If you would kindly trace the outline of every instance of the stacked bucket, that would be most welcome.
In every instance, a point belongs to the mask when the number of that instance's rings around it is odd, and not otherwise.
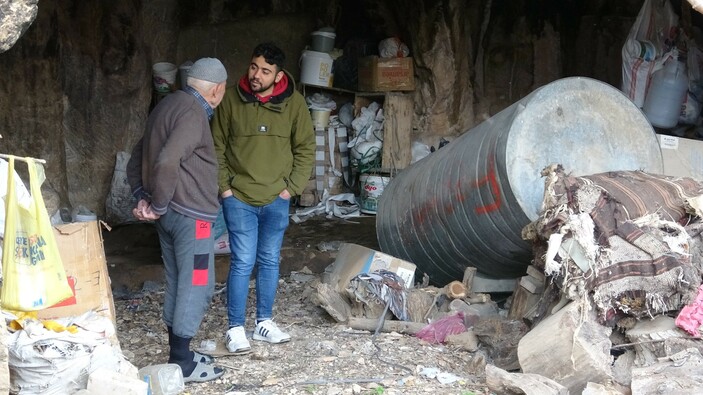
[[[333,77],[333,59],[330,54],[334,47],[336,35],[332,27],[326,27],[313,32],[311,45],[309,50],[303,50],[300,61],[301,69],[301,78],[300,80],[302,84],[325,87],[332,87]]]
[[[333,59],[330,53],[334,48],[336,35],[332,27],[325,27],[311,33],[312,39],[310,49],[303,51],[300,62],[301,68],[301,84],[323,87],[332,87],[333,77]],[[315,128],[324,128],[328,125],[331,110],[315,108],[311,107],[311,114]]]
[[[173,92],[178,87],[182,88],[186,86],[188,71],[194,62],[187,61],[178,66],[169,62],[159,62],[154,64],[152,68],[152,79],[155,93],[163,95]]]

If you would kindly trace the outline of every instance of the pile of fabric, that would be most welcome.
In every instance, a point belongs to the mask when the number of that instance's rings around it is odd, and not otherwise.
[[[695,300],[703,271],[701,260],[701,214],[700,205],[703,200],[703,184],[689,178],[678,178],[655,175],[640,171],[619,171],[580,177],[568,175],[560,165],[553,165],[544,169],[542,175],[546,177],[544,199],[540,217],[523,229],[523,238],[532,241],[535,247],[535,265],[541,268],[559,287],[562,295],[569,299],[590,298],[596,307],[603,322],[614,323],[619,317],[630,316],[637,318],[650,317],[676,311]]]

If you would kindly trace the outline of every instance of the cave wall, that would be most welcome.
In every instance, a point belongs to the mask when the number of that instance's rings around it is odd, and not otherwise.
[[[162,60],[178,64],[207,55],[222,58],[233,84],[245,70],[253,46],[264,40],[274,40],[287,51],[289,71],[299,77],[298,58],[316,28],[329,25],[337,28],[337,47],[342,48],[353,39],[373,42],[396,35],[410,47],[416,69],[415,108],[413,138],[435,146],[441,138],[458,136],[546,83],[565,76],[587,76],[620,86],[620,49],[643,0],[624,0],[617,2],[574,0],[390,0],[378,1],[327,0],[267,1],[217,0],[123,0],[112,2],[84,2],[77,0],[41,1],[36,19],[14,46],[0,55],[0,121],[4,127],[0,141],[1,152],[47,159],[47,189],[58,196],[57,205],[75,208],[82,205],[102,216],[118,151],[128,151],[140,137],[152,102],[151,65]]]

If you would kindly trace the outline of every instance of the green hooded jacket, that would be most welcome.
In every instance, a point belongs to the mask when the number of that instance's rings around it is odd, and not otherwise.
[[[223,100],[217,108],[211,126],[216,154],[219,166],[218,181],[220,194],[229,189],[240,200],[256,207],[271,203],[286,188],[292,196],[301,195],[310,178],[315,156],[316,142],[311,117],[304,98],[295,88],[294,80],[288,72],[284,70],[288,80],[288,87],[281,93],[270,98],[266,103],[262,103],[257,97],[237,86],[228,88]]]

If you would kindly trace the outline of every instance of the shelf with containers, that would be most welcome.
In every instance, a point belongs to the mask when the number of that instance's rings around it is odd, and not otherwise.
[[[380,172],[392,174],[407,167],[411,160],[411,144],[412,122],[414,109],[412,92],[393,91],[377,92],[362,92],[330,87],[324,87],[313,85],[301,84],[301,93],[306,97],[315,93],[323,93],[336,102],[338,108],[347,103],[352,103],[355,117],[359,114],[362,108],[375,101],[379,103],[384,110],[383,143]]]
[[[379,162],[375,153],[379,145],[377,140],[359,142],[354,149],[347,149],[346,142],[355,136],[347,127],[326,124],[321,128],[327,114],[316,111],[310,112],[316,125],[317,150],[315,167],[309,184],[300,200],[312,205],[319,201],[324,189],[332,195],[346,191],[339,188],[341,179],[343,187],[359,195],[360,206],[365,213],[375,213],[375,197],[366,191],[367,187],[379,192],[368,180],[388,180],[411,163],[411,148],[412,122],[414,111],[413,92],[415,83],[412,58],[396,58],[382,59],[375,56],[358,58],[358,90],[352,90],[332,87],[331,61],[320,52],[304,57],[300,88],[302,94],[307,97],[320,92],[335,102],[337,111],[348,103],[352,103],[355,120],[362,113],[362,109],[375,102],[383,109],[382,143]],[[355,158],[358,166],[350,166],[351,157]],[[371,155],[375,156],[372,161],[366,161]]]
[[[316,157],[316,164],[307,188],[303,193],[299,202],[301,206],[311,206],[317,204],[323,196],[322,190],[327,189],[330,195],[352,191],[358,198],[357,202],[363,214],[375,214],[378,199],[385,185],[396,173],[409,165],[411,160],[411,139],[413,111],[413,99],[412,92],[362,92],[330,87],[301,84],[301,93],[305,96],[321,93],[327,96],[337,104],[337,111],[347,103],[352,104],[355,119],[361,112],[362,108],[367,107],[373,102],[377,102],[383,109],[384,120],[383,125],[383,143],[380,154],[380,164],[352,167],[350,162],[352,152],[346,148],[346,142],[353,137],[354,132],[343,126],[332,126],[337,124],[329,124],[322,128],[316,127],[316,132],[318,145]]]

